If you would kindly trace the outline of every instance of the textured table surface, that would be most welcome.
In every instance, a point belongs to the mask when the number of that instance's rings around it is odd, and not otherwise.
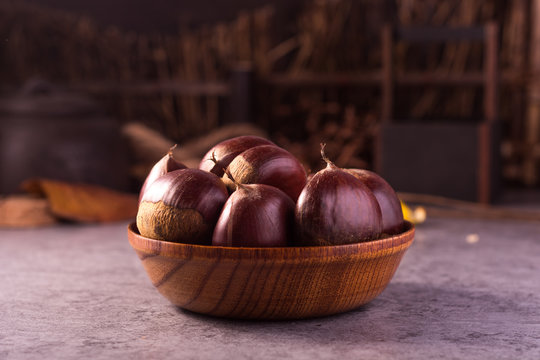
[[[147,359],[151,358],[206,359],[430,359],[540,359],[540,223],[499,221],[432,219],[418,228],[416,238],[391,283],[378,298],[358,310],[331,317],[289,322],[254,322],[217,319],[186,312],[171,305],[153,288],[126,237],[126,224],[84,226],[66,225],[36,230],[0,230],[0,359]]]

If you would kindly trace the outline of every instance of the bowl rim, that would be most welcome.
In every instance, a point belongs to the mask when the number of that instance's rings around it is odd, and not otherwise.
[[[226,247],[207,245],[200,245],[172,242],[148,238],[140,235],[135,222],[130,223],[127,228],[129,244],[137,251],[143,253],[147,257],[158,255],[173,258],[208,258],[231,259],[245,258],[268,259],[277,259],[317,258],[326,257],[336,258],[355,256],[365,258],[372,258],[389,255],[406,250],[414,241],[415,225],[408,221],[404,221],[405,230],[398,234],[375,240],[358,243],[340,245],[320,246],[310,246],[300,247],[296,246],[282,247]]]

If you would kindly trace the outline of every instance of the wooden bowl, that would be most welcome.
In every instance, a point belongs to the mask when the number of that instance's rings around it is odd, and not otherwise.
[[[404,233],[395,236],[373,241],[348,245],[308,247],[266,248],[236,248],[193,245],[155,240],[141,236],[134,223],[128,226],[128,238],[143,264],[153,285],[172,303],[182,308],[199,313],[222,317],[249,319],[296,319],[329,315],[344,312],[358,307],[372,300],[382,292],[393,276],[405,252],[412,243],[414,235],[414,226],[408,222]]]

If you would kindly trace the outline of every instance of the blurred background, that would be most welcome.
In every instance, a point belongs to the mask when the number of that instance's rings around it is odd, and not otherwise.
[[[327,152],[338,166],[377,170],[400,192],[421,193],[482,203],[495,203],[507,189],[539,189],[540,125],[540,0],[361,0],[260,0],[194,1],[106,0],[84,1],[54,0],[0,0],[0,194],[15,194],[24,180],[37,177],[94,184],[127,192],[137,192],[150,167],[176,142],[175,157],[195,167],[203,154],[220,139],[247,133],[265,135],[297,156],[312,173],[323,167],[319,152],[320,142],[327,142]]]

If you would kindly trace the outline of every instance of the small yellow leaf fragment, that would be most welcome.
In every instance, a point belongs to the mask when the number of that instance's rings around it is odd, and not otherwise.
[[[426,211],[423,207],[419,206],[415,208],[412,208],[404,202],[400,201],[402,209],[402,212],[405,220],[412,222],[414,224],[420,224],[424,222],[425,222],[427,216]]]

